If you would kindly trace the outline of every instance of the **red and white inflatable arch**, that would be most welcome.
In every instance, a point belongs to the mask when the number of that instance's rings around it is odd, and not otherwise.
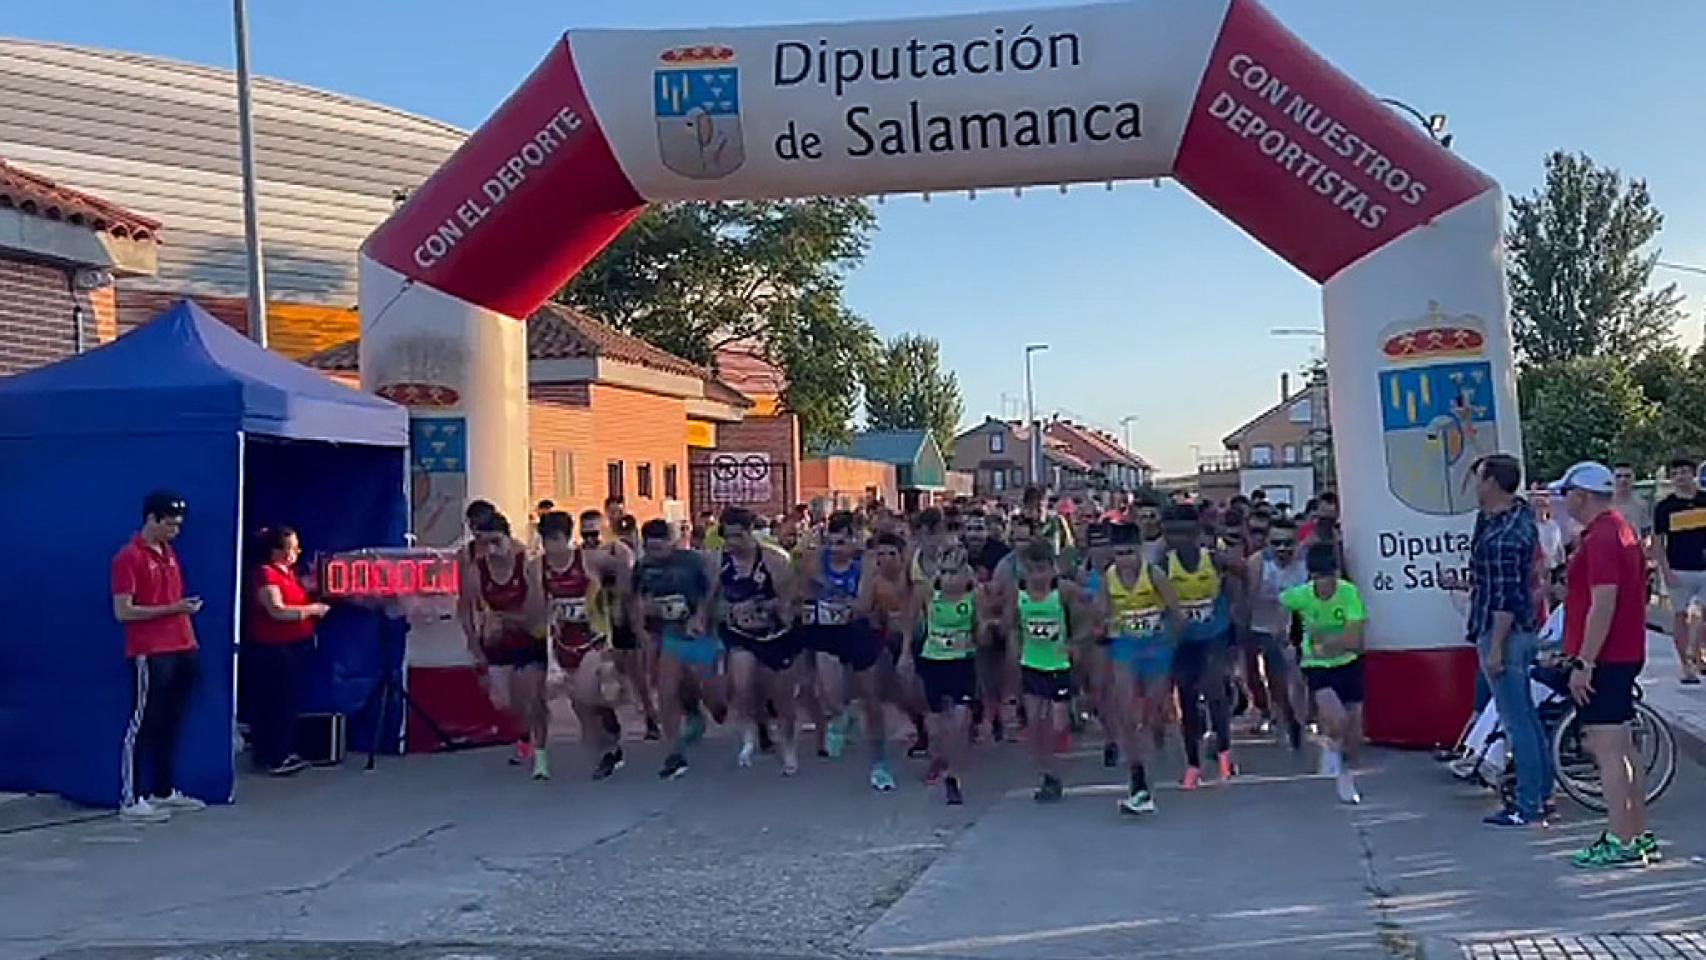
[[[1438,584],[1464,562],[1475,502],[1467,468],[1483,452],[1520,450],[1501,246],[1502,196],[1494,183],[1397,116],[1298,41],[1253,0],[1133,0],[1129,2],[900,21],[672,31],[572,31],[496,114],[366,242],[361,258],[362,374],[368,388],[410,404],[415,415],[417,530],[427,544],[454,537],[465,497],[486,496],[520,517],[528,497],[524,319],[654,201],[858,195],[1172,177],[1323,286],[1332,423],[1350,565],[1371,607],[1369,731],[1377,739],[1418,745],[1456,736],[1473,671],[1459,607]],[[1142,376],[1142,329],[1107,332],[1128,342],[1136,376]]]

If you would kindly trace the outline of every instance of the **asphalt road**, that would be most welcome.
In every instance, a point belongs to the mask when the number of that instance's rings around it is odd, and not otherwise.
[[[1698,929],[1706,924],[1706,772],[1690,763],[1653,816],[1669,857],[1648,871],[1583,876],[1564,861],[1596,828],[1577,810],[1550,829],[1505,834],[1478,825],[1491,799],[1452,782],[1424,755],[1374,752],[1363,780],[1366,805],[1344,809],[1303,759],[1271,743],[1241,743],[1246,778],[1187,794],[1170,786],[1159,793],[1160,813],[1135,822],[1115,814],[1118,773],[1101,769],[1094,739],[1071,763],[1067,802],[1040,808],[1029,799],[1030,776],[1019,744],[980,747],[966,807],[948,808],[917,784],[918,764],[905,764],[899,792],[870,792],[860,759],[808,760],[800,777],[784,781],[771,760],[750,771],[735,770],[728,740],[708,741],[686,779],[660,783],[654,745],[635,745],[628,768],[608,783],[591,784],[571,746],[554,751],[555,781],[533,784],[494,751],[383,762],[379,771],[325,770],[292,781],[244,780],[239,803],[151,828],[101,821],[0,837],[0,959],[211,960],[342,957],[447,960],[607,957],[1032,957],[1229,956],[1362,958],[1449,955],[1450,941],[1531,932]],[[1177,777],[1176,757],[1159,776]]]

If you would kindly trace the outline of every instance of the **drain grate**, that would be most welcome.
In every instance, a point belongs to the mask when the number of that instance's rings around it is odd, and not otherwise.
[[[1622,934],[1527,938],[1461,944],[1462,956],[1468,960],[1706,960],[1706,930],[1651,934]]]

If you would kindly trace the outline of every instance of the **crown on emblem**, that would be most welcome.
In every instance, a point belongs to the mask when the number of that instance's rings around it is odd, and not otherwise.
[[[664,63],[677,64],[725,63],[735,60],[735,52],[733,48],[720,45],[698,45],[674,48],[661,53],[661,59]]]

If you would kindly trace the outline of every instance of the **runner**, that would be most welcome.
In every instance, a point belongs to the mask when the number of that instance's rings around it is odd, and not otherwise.
[[[876,681],[882,699],[906,713],[914,725],[914,740],[907,756],[928,756],[930,739],[925,717],[927,705],[913,678],[902,677],[897,670],[915,592],[925,592],[912,582],[905,561],[906,543],[898,537],[880,533],[867,551],[873,560],[872,571],[860,579],[861,605],[869,614],[879,650]]]
[[[1280,596],[1283,607],[1300,615],[1304,631],[1300,662],[1327,743],[1320,756],[1320,775],[1335,777],[1339,801],[1352,805],[1362,802],[1351,771],[1359,755],[1362,724],[1363,676],[1361,654],[1366,613],[1356,586],[1340,578],[1337,551],[1331,543],[1315,543],[1304,555],[1310,582],[1286,590]]]
[[[786,554],[779,549],[760,545],[753,534],[753,514],[742,508],[732,506],[723,512],[720,523],[725,542],[713,588],[712,609],[717,611],[720,635],[727,648],[734,703],[742,730],[742,742],[736,759],[739,767],[750,767],[760,746],[760,732],[768,723],[768,705],[774,705],[781,730],[782,772],[787,777],[798,772],[794,686],[794,665],[799,650],[797,634],[791,629],[792,575]]]
[[[654,657],[640,647],[635,628],[629,617],[633,571],[638,558],[626,543],[618,539],[604,537],[605,514],[589,509],[580,514],[581,547],[597,569],[600,585],[612,592],[604,598],[610,612],[610,636],[616,664],[624,684],[626,696],[639,705],[645,722],[645,740],[654,741],[661,737],[657,716]]]
[[[1659,574],[1665,585],[1673,615],[1672,637],[1679,661],[1681,683],[1699,685],[1703,643],[1702,628],[1690,621],[1691,608],[1698,604],[1706,615],[1706,493],[1699,488],[1696,462],[1690,457],[1677,457],[1667,466],[1673,491],[1658,504],[1654,514],[1655,548],[1653,552]]]
[[[1111,532],[1113,563],[1104,571],[1099,605],[1111,641],[1108,652],[1114,689],[1117,728],[1129,770],[1128,796],[1118,804],[1123,813],[1142,814],[1156,810],[1147,777],[1146,758],[1152,758],[1152,745],[1159,740],[1154,731],[1164,728],[1171,689],[1175,639],[1167,621],[1180,606],[1163,569],[1145,559],[1141,533],[1135,525],[1119,524]]]
[[[719,641],[708,633],[710,583],[701,556],[675,546],[667,520],[653,519],[642,528],[644,553],[635,569],[629,613],[642,649],[656,648],[659,652],[657,680],[664,738],[672,747],[658,776],[672,780],[688,772],[685,748],[697,736],[683,734],[683,708],[697,721],[698,733],[703,731],[697,696],[685,705],[683,693],[697,681],[697,686],[708,698],[716,695],[715,683],[722,651]]]
[[[1280,601],[1282,592],[1308,582],[1308,571],[1298,550],[1298,530],[1293,520],[1273,519],[1265,529],[1266,548],[1250,556],[1247,561],[1250,604],[1250,651],[1262,661],[1247,674],[1253,686],[1261,681],[1269,708],[1268,718],[1278,715],[1293,750],[1302,749],[1301,725],[1303,689],[1297,681],[1296,652],[1289,642],[1292,614]]]
[[[1201,521],[1196,506],[1174,504],[1163,515],[1164,535],[1169,548],[1166,560],[1166,575],[1177,596],[1177,613],[1183,628],[1173,661],[1173,676],[1178,687],[1182,734],[1187,764],[1181,786],[1187,790],[1195,790],[1201,783],[1201,744],[1205,735],[1200,700],[1205,702],[1215,737],[1215,755],[1221,780],[1228,780],[1236,773],[1230,750],[1230,707],[1226,677],[1230,604],[1217,555],[1204,548]]]
[[[932,506],[923,510],[916,515],[913,522],[913,548],[910,560],[910,573],[914,584],[928,584],[933,582],[937,573],[941,553],[952,538],[946,531],[944,513]]]
[[[495,688],[489,673],[495,667],[508,673],[501,687],[507,692],[504,705],[524,729],[527,747],[510,760],[513,765],[532,759],[532,775],[537,781],[550,778],[545,746],[550,722],[545,695],[547,652],[542,628],[537,633],[538,594],[531,603],[529,577],[524,546],[513,538],[508,520],[497,512],[478,518],[472,551],[474,576],[462,581],[462,625],[470,651],[489,691]]]
[[[993,738],[998,743],[1003,737],[1002,706],[1018,689],[1009,676],[1009,659],[1006,655],[1003,618],[1006,582],[997,580],[998,571],[1012,563],[1008,545],[994,535],[990,527],[990,515],[979,510],[966,516],[962,536],[966,557],[974,574],[974,591],[980,627],[974,660],[981,699],[972,706],[974,728],[986,716],[992,718]],[[1030,527],[1028,520],[1019,523],[1020,535],[1028,539]],[[1014,575],[1010,582],[1018,582]]]
[[[827,544],[815,559],[808,560],[808,576],[804,578],[802,620],[808,632],[807,645],[820,653],[817,659],[819,693],[828,716],[825,748],[832,759],[843,753],[851,724],[851,699],[863,702],[872,761],[870,778],[873,789],[886,792],[896,787],[886,759],[885,711],[876,691],[874,668],[879,658],[869,619],[869,611],[859,604],[862,560],[851,513],[838,512],[830,517],[826,532]]]
[[[972,574],[962,550],[950,548],[944,555],[935,583],[915,592],[903,636],[899,669],[903,675],[914,674],[923,686],[933,732],[929,739],[931,763],[925,776],[926,785],[942,780],[947,805],[963,804],[962,778],[970,747],[971,704],[976,700],[976,671],[974,666],[979,606],[973,590]],[[915,658],[914,651],[918,636],[923,636]]]
[[[1163,563],[1167,549],[1162,526],[1162,507],[1152,494],[1145,492],[1135,497],[1128,515],[1139,531],[1144,562],[1152,566]]]
[[[1011,658],[1020,666],[1034,756],[1042,780],[1033,797],[1039,802],[1056,802],[1064,796],[1057,755],[1060,741],[1069,735],[1071,702],[1073,698],[1072,649],[1091,618],[1085,614],[1078,586],[1058,576],[1057,556],[1044,539],[1033,539],[1022,552],[1023,580],[1013,605],[1007,611],[1010,636],[1017,638]]]
[[[615,711],[622,689],[620,673],[608,649],[610,631],[607,602],[600,604],[598,595],[606,591],[599,581],[599,559],[573,544],[573,521],[568,513],[551,511],[541,515],[537,527],[542,552],[533,581],[541,585],[540,596],[548,603],[553,655],[569,679],[571,704],[579,723],[582,741],[595,759],[594,780],[602,780],[614,774],[624,763]],[[604,606],[602,617],[593,608]]]

